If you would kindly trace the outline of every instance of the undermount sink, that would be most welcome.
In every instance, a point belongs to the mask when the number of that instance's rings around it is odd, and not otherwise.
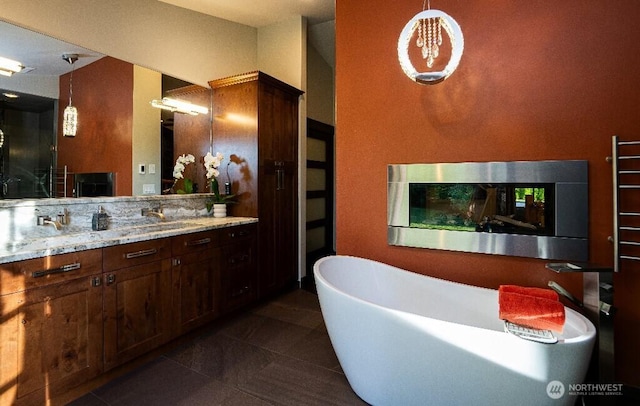
[[[100,231],[93,231],[69,234],[61,233],[45,237],[8,242],[4,244],[6,251],[14,253],[24,251],[36,251],[69,246],[77,246],[90,245],[91,243],[157,233],[198,226],[199,224],[194,221],[171,221],[121,227]]]
[[[112,230],[106,230],[109,231],[136,232],[153,232],[158,231],[173,230],[179,228],[189,227],[192,223],[188,221],[171,221],[169,222],[159,222],[150,224],[136,225],[127,227],[123,227]]]
[[[172,221],[170,222],[161,222],[149,224],[137,225],[126,227],[122,227],[101,231],[91,232],[100,235],[101,239],[105,239],[123,237],[134,235],[146,234],[173,230],[186,228],[198,225],[193,222],[187,221]]]

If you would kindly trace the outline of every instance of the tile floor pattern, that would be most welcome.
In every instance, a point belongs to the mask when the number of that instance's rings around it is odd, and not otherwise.
[[[195,338],[145,365],[95,390],[70,404],[71,406],[138,405],[228,405],[255,406],[280,405],[366,405],[351,389],[340,367],[327,334],[316,295],[305,290],[298,289],[248,311],[222,323],[214,324]]]

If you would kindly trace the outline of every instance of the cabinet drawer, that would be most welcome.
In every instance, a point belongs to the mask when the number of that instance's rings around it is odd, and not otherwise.
[[[233,226],[226,228],[217,230],[219,231],[220,244],[224,245],[229,244],[233,244],[239,241],[247,240],[256,237],[257,233],[257,228],[256,224],[249,224],[245,225]]]
[[[210,231],[209,231],[181,235],[172,238],[172,256],[178,256],[195,252],[202,252],[202,255],[207,255],[211,256],[214,248],[219,246],[219,234]]]
[[[248,266],[252,265],[255,258],[255,250],[252,243],[248,243],[246,244],[232,245],[224,247],[221,262],[222,268],[226,270],[233,269],[239,267]]]
[[[221,261],[222,299],[222,312],[227,313],[253,302],[257,297],[257,274],[255,252],[254,244],[249,240],[248,242],[224,246]]]
[[[26,290],[31,288],[45,286],[101,272],[102,266],[102,249],[96,249],[45,257],[14,262],[0,265],[0,295]]]
[[[103,271],[105,272],[146,263],[168,258],[171,256],[171,238],[164,238],[162,239],[152,240],[128,244],[120,245],[104,248]]]

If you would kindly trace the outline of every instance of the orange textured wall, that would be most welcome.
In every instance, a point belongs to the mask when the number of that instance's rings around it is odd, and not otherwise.
[[[503,283],[543,286],[553,279],[577,294],[583,289],[581,275],[557,275],[545,269],[543,260],[388,246],[386,228],[386,164],[480,161],[585,159],[589,161],[590,262],[611,266],[613,250],[607,238],[612,232],[611,166],[604,159],[611,154],[611,135],[640,139],[640,76],[637,72],[640,56],[637,45],[640,41],[640,3],[634,0],[622,0],[603,6],[602,2],[578,0],[551,3],[539,1],[437,1],[430,4],[456,18],[465,36],[465,51],[457,71],[448,80],[433,86],[418,85],[404,75],[397,60],[397,42],[401,29],[422,8],[422,1],[338,0],[336,8],[336,79],[337,253],[367,257],[417,272],[461,282],[494,288]],[[624,307],[619,309],[617,322],[632,323],[632,328],[616,325],[616,365],[619,379],[639,386],[640,354],[632,346],[640,340],[639,315],[640,271],[631,269],[616,276],[616,297]]]
[[[133,105],[133,65],[111,57],[106,57],[73,72],[73,92],[72,103],[78,110],[78,131],[76,137],[62,137],[62,118],[64,109],[68,104],[70,74],[61,76],[58,125],[58,169],[66,165],[72,173],[93,172],[116,172],[116,195],[132,195],[132,127]]]

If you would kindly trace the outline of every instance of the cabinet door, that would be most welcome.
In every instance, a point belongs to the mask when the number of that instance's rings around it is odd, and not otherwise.
[[[298,261],[297,183],[296,166],[291,162],[266,160],[264,165],[261,169],[261,196],[259,214],[259,224],[260,236],[259,240],[260,270],[260,296],[262,297],[281,290],[295,283],[297,277]]]
[[[18,336],[18,330],[20,323],[20,306],[23,302],[22,294],[0,295],[0,405],[9,405],[14,404],[17,397],[17,378],[22,369],[24,355],[19,351]]]
[[[157,347],[170,339],[171,272],[171,259],[164,259],[114,271],[103,274],[104,298],[104,345],[105,369],[109,369]]]
[[[89,380],[102,372],[103,327],[102,318],[102,290],[93,284],[94,279],[100,280],[99,275],[95,275],[32,289],[2,297],[0,305],[2,310],[0,333],[0,347],[2,387],[0,394],[0,404],[13,404],[17,399],[26,404],[46,404],[51,399],[62,394],[67,390]]]
[[[257,274],[254,260],[255,254],[253,246],[249,245],[242,245],[240,246],[228,246],[223,248],[222,272],[223,312],[227,313],[234,310],[251,303],[255,301],[257,297]]]
[[[177,255],[173,259],[172,279],[173,289],[172,320],[174,336],[183,334],[215,318],[219,313],[219,302],[220,282],[219,265],[220,249],[215,246],[217,242],[216,233],[206,232],[175,237],[173,241],[173,250]]]
[[[298,113],[299,93],[290,93],[293,91],[287,86],[276,85],[260,82],[258,115],[259,125],[260,160],[271,159],[297,162],[298,158]]]

